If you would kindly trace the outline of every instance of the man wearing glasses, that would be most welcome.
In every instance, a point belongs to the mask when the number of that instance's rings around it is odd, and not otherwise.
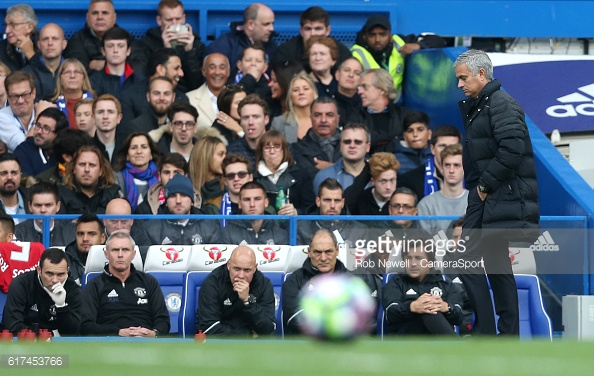
[[[172,120],[168,124],[169,133],[164,133],[158,143],[159,151],[164,154],[175,152],[181,154],[188,162],[189,160],[191,151],[196,140],[194,136],[197,123],[198,115],[197,109],[187,102],[177,102],[172,105],[168,118]]]
[[[25,141],[27,135],[33,136],[33,124],[35,120],[35,102],[36,90],[33,76],[27,72],[21,71],[17,71],[8,75],[5,80],[5,84],[9,106],[0,110],[0,140],[6,144],[9,152],[14,152],[18,145]]]
[[[65,114],[57,108],[47,108],[40,113],[37,118],[37,122],[33,124],[34,128],[33,135],[29,137],[15,149],[14,153],[19,159],[23,175],[28,176],[35,176],[55,166],[57,162],[52,152],[54,140],[56,139],[57,132],[68,127],[68,121]]]
[[[0,41],[0,60],[8,66],[13,71],[23,68],[28,61],[34,56],[36,49],[34,37],[37,32],[38,20],[34,11],[28,4],[17,4],[7,9],[4,23],[5,29],[6,39]]]
[[[81,318],[81,335],[101,335],[108,336],[118,335],[124,337],[152,337],[168,334],[170,327],[170,321],[163,294],[156,279],[149,274],[136,270],[132,262],[135,256],[135,243],[131,236],[124,232],[116,232],[108,238],[106,244],[105,255],[108,261],[103,273],[89,282],[84,288]]]

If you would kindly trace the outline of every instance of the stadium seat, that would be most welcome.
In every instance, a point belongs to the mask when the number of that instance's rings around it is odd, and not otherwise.
[[[102,274],[102,272],[92,272],[88,273],[85,273],[82,278],[81,281],[81,288],[84,288],[89,281],[93,279]]]
[[[188,262],[187,269],[189,271],[210,271],[227,262],[233,249],[235,249],[238,245],[226,244],[202,244],[200,245],[194,245],[190,254],[190,258]]]
[[[151,245],[148,249],[144,267],[144,272],[183,272],[187,271],[189,261],[191,256],[192,246],[182,245]]]
[[[186,276],[182,297],[182,313],[179,317],[179,325],[181,328],[181,333],[183,338],[192,338],[195,333],[195,320],[198,303],[199,290],[204,280],[210,273],[210,271],[189,271]]]
[[[186,276],[186,271],[148,271],[147,274],[149,274],[156,278],[161,288],[170,317],[170,334],[177,334],[181,335],[179,324],[179,318],[181,310],[183,306],[183,299],[182,299]]]
[[[2,322],[4,307],[6,303],[7,298],[7,294],[3,293],[5,292],[0,291],[0,322]]]
[[[289,262],[291,246],[285,245],[257,245],[255,244],[250,246],[255,252],[258,269],[262,272],[284,272],[288,260]]]
[[[271,282],[273,286],[275,302],[276,331],[279,336],[283,337],[282,320],[282,285],[285,278],[285,274],[281,271],[270,271],[268,272],[263,272],[264,276],[266,276]]]
[[[289,254],[289,258],[285,266],[285,273],[291,273],[296,270],[302,267],[303,263],[307,257],[308,245],[297,245],[295,246],[291,246]]]
[[[93,245],[90,249],[88,255],[84,273],[86,274],[92,272],[102,272],[108,260],[105,256],[104,249],[105,251],[105,245]],[[142,259],[140,254],[138,246],[135,246],[136,253],[134,258],[132,262],[137,270],[144,271]]]

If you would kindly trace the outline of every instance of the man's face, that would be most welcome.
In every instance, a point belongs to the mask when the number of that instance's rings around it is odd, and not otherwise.
[[[10,196],[15,194],[20,186],[20,183],[22,175],[20,167],[16,161],[5,161],[0,163],[0,195],[5,196]]]
[[[260,189],[256,188],[257,189],[246,189],[241,192],[240,196],[240,200],[238,204],[239,208],[242,212],[242,214],[249,215],[259,215],[264,214],[264,212],[269,203],[268,199],[265,192]]]
[[[82,187],[88,189],[94,189],[97,185],[102,174],[99,157],[93,152],[89,151],[85,151],[80,154],[74,165],[73,174],[76,182]]]
[[[104,244],[106,237],[105,233],[102,232],[98,223],[94,221],[93,222],[83,223],[78,224],[76,230],[76,241],[77,247],[79,251],[84,253],[88,253],[92,245],[97,245]]]
[[[5,229],[4,226],[0,226],[0,242],[10,242],[13,240],[14,234]]]
[[[338,248],[334,243],[330,235],[326,233],[321,233],[313,238],[308,250],[308,256],[310,259],[312,266],[318,269],[322,273],[326,273],[333,272],[335,268],[338,255]]]
[[[167,163],[163,165],[161,170],[159,174],[160,180],[163,186],[167,186],[166,185],[173,176],[177,174],[185,175],[183,169],[179,168],[172,164]]]
[[[324,22],[320,21],[305,21],[303,26],[300,27],[300,34],[303,38],[304,44],[308,41],[310,37],[315,36],[327,36],[330,34],[331,28],[330,26],[326,26]]]
[[[63,284],[66,280],[68,276],[68,265],[66,259],[62,259],[58,264],[53,264],[49,259],[45,259],[41,266],[36,266],[37,271],[40,279],[43,286],[52,291],[52,287],[56,284],[59,283]]]
[[[396,189],[397,181],[397,175],[396,171],[392,170],[388,170],[383,172],[376,178],[371,177],[371,184],[375,189],[375,193],[381,197],[384,202],[389,200],[393,193]]]
[[[462,155],[450,155],[445,158],[442,162],[442,167],[444,179],[445,183],[451,186],[456,186],[461,183],[464,177],[464,172],[462,162]]]
[[[163,116],[167,114],[171,107],[174,101],[175,97],[174,89],[172,85],[168,82],[163,80],[155,80],[152,84],[147,95],[147,100],[153,112],[158,116]]]
[[[57,198],[51,193],[38,193],[33,196],[31,200],[28,204],[31,214],[40,215],[52,215],[56,214],[59,210],[60,206],[60,201],[55,199]]]
[[[110,268],[120,273],[129,270],[136,253],[130,240],[126,238],[112,238],[105,250],[105,255],[108,260]]]
[[[415,205],[414,198],[412,195],[402,193],[398,193],[393,196],[390,202],[389,211],[390,216],[417,216],[418,210]],[[412,222],[412,220],[395,220],[394,223],[399,226],[404,227],[408,227]]]
[[[103,222],[106,229],[107,234],[110,235],[116,232],[124,232],[130,234],[131,230],[134,220],[127,218],[114,218],[110,219],[104,219]],[[130,204],[126,200],[117,198],[110,201],[107,205],[105,215],[128,215],[132,214]]]
[[[355,58],[350,58],[345,60],[339,69],[335,73],[335,78],[338,82],[338,86],[346,90],[356,90],[360,83],[361,78],[360,75],[362,71],[362,66]]]
[[[322,138],[328,138],[335,134],[340,118],[336,106],[332,103],[316,103],[313,107],[311,113],[312,127],[315,134]]]
[[[56,137],[56,122],[53,118],[41,116],[37,118],[37,122],[34,133],[34,144],[39,147],[46,148],[51,146],[54,141]]]
[[[431,152],[434,156],[435,165],[440,167],[442,164],[440,155],[443,150],[446,146],[452,145],[460,143],[460,139],[455,136],[439,136],[436,141],[435,144],[431,144],[430,147]]]
[[[166,203],[170,213],[180,215],[185,214],[189,214],[192,206],[192,201],[190,197],[184,194],[180,193],[171,194],[167,199]]]
[[[84,105],[79,105],[75,113],[75,117],[78,129],[88,132],[92,128],[94,129],[96,126],[92,109],[92,104],[82,104]]]
[[[208,88],[212,91],[221,91],[225,85],[230,74],[230,67],[227,59],[223,54],[215,53],[208,56],[202,69],[202,73],[205,78]]]
[[[341,137],[340,151],[342,156],[345,161],[353,163],[359,162],[363,160],[370,149],[370,143],[367,138],[367,135],[364,129],[360,129],[347,129],[342,132]]]
[[[113,5],[108,2],[98,2],[90,5],[86,17],[88,26],[92,30],[97,34],[102,36],[104,32],[110,29],[115,25],[117,16]]]
[[[19,11],[5,17],[5,21],[6,29],[5,27],[6,38],[9,44],[14,45],[16,44],[19,37],[25,36],[29,36],[34,32],[34,27],[32,23],[26,21],[21,12]]]
[[[452,239],[454,242],[455,243],[451,246],[450,251],[455,250],[458,248],[458,245],[461,238],[462,232],[462,226],[455,226],[452,231],[451,241]]]
[[[195,128],[196,122],[194,118],[191,114],[184,112],[177,112],[169,124],[169,128],[173,139],[177,144],[182,146],[189,145],[192,141]]]
[[[239,280],[243,280],[249,283],[251,283],[253,276],[257,269],[257,264],[255,258],[252,254],[245,252],[241,252],[233,255],[227,264],[228,272],[229,270],[230,280],[232,284]]]
[[[368,46],[374,51],[378,52],[383,50],[387,47],[390,42],[392,38],[390,30],[384,28],[380,26],[376,26],[363,35],[363,38]]]
[[[410,148],[417,150],[426,148],[431,138],[431,131],[425,123],[417,122],[410,125],[406,130],[403,135],[404,139],[407,143]]]
[[[162,31],[165,31],[171,25],[182,25],[186,23],[186,19],[183,7],[182,6],[178,6],[174,8],[164,7],[160,12],[160,14],[156,16],[157,23],[161,28]]]
[[[248,182],[253,180],[253,175],[248,173],[247,166],[241,162],[233,163],[226,166],[224,177],[226,185],[230,193],[234,195],[238,195],[241,188],[244,184]]]
[[[337,189],[331,190],[326,188],[322,188],[319,192],[316,198],[316,204],[319,209],[320,215],[340,215],[343,209],[345,201],[343,197],[343,192],[341,189]]]
[[[158,67],[158,73],[160,76],[164,76],[172,80],[176,87],[182,77],[184,77],[184,72],[182,68],[182,64],[181,59],[177,56],[171,56],[166,63]]]
[[[358,92],[361,98],[363,107],[369,107],[382,101],[386,99],[386,93],[385,91],[374,86],[372,82],[375,77],[375,73],[368,73],[361,77],[360,84],[358,88]]]
[[[269,65],[266,63],[265,54],[263,51],[251,48],[249,48],[244,51],[243,56],[241,60],[237,62],[237,66],[239,70],[245,74],[249,72],[250,68],[254,67],[256,69],[260,72],[266,71]]]
[[[266,130],[266,125],[269,120],[269,116],[264,114],[264,110],[259,104],[247,104],[242,107],[240,115],[240,122],[245,134],[246,139],[251,140],[259,140]]]
[[[122,114],[118,112],[115,102],[111,100],[103,100],[96,102],[95,111],[94,115],[97,131],[107,133],[115,130],[117,126],[120,122],[122,118]]]
[[[63,50],[66,48],[67,42],[64,37],[63,30],[57,25],[53,24],[49,24],[42,28],[38,42],[38,47],[40,51],[42,56],[45,60],[49,60],[54,59],[61,57]]]
[[[32,88],[27,80],[11,84],[8,88],[7,97],[8,95],[8,101],[13,113],[19,117],[23,117],[31,115],[33,111],[36,92],[35,88]]]
[[[106,41],[102,51],[105,56],[106,61],[110,64],[115,66],[125,64],[127,58],[131,52],[131,48],[128,44],[128,41],[125,39],[115,39]]]
[[[404,259],[406,263],[405,268],[406,273],[412,278],[422,281],[427,274],[431,270],[428,261],[428,257],[419,244],[417,247],[409,248],[409,251],[405,254]]]
[[[260,6],[258,11],[258,15],[255,21],[248,21],[246,27],[246,31],[248,35],[254,42],[267,43],[270,39],[271,35],[274,30],[274,25],[275,19],[273,11],[269,8],[265,6]]]
[[[473,98],[477,98],[480,92],[489,81],[487,79],[485,70],[481,68],[477,75],[473,75],[468,68],[466,63],[458,65],[455,69],[456,76],[458,79],[458,88],[461,88],[464,93],[467,97]]]

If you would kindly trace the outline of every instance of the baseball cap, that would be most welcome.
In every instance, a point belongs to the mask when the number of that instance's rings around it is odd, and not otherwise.
[[[389,20],[386,16],[378,14],[374,14],[368,18],[364,26],[363,27],[363,32],[367,33],[371,29],[376,26],[380,26],[388,30],[391,30],[391,24]]]

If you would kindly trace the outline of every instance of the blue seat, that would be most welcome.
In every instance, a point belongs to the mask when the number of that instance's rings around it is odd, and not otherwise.
[[[1,291],[0,292],[0,322],[2,321],[4,308],[5,305],[7,300],[7,294]]]
[[[85,273],[81,279],[81,287],[84,288],[89,281],[93,279],[102,274],[102,272],[88,272],[90,273]]]
[[[273,286],[275,301],[276,332],[281,338],[283,334],[282,321],[282,285],[284,281],[285,277],[284,272],[263,272],[263,275],[267,277],[271,282]]]
[[[186,272],[168,272],[150,271],[152,272],[146,272],[156,278],[161,288],[170,317],[170,334],[181,334],[179,323],[179,318],[183,304],[183,298],[182,300],[184,286],[186,277]]]
[[[182,312],[179,318],[179,327],[181,327],[180,331],[183,338],[189,337],[190,339],[195,333],[195,319],[198,303],[199,290],[204,280],[210,273],[210,271],[191,271],[187,273],[182,296]]]

